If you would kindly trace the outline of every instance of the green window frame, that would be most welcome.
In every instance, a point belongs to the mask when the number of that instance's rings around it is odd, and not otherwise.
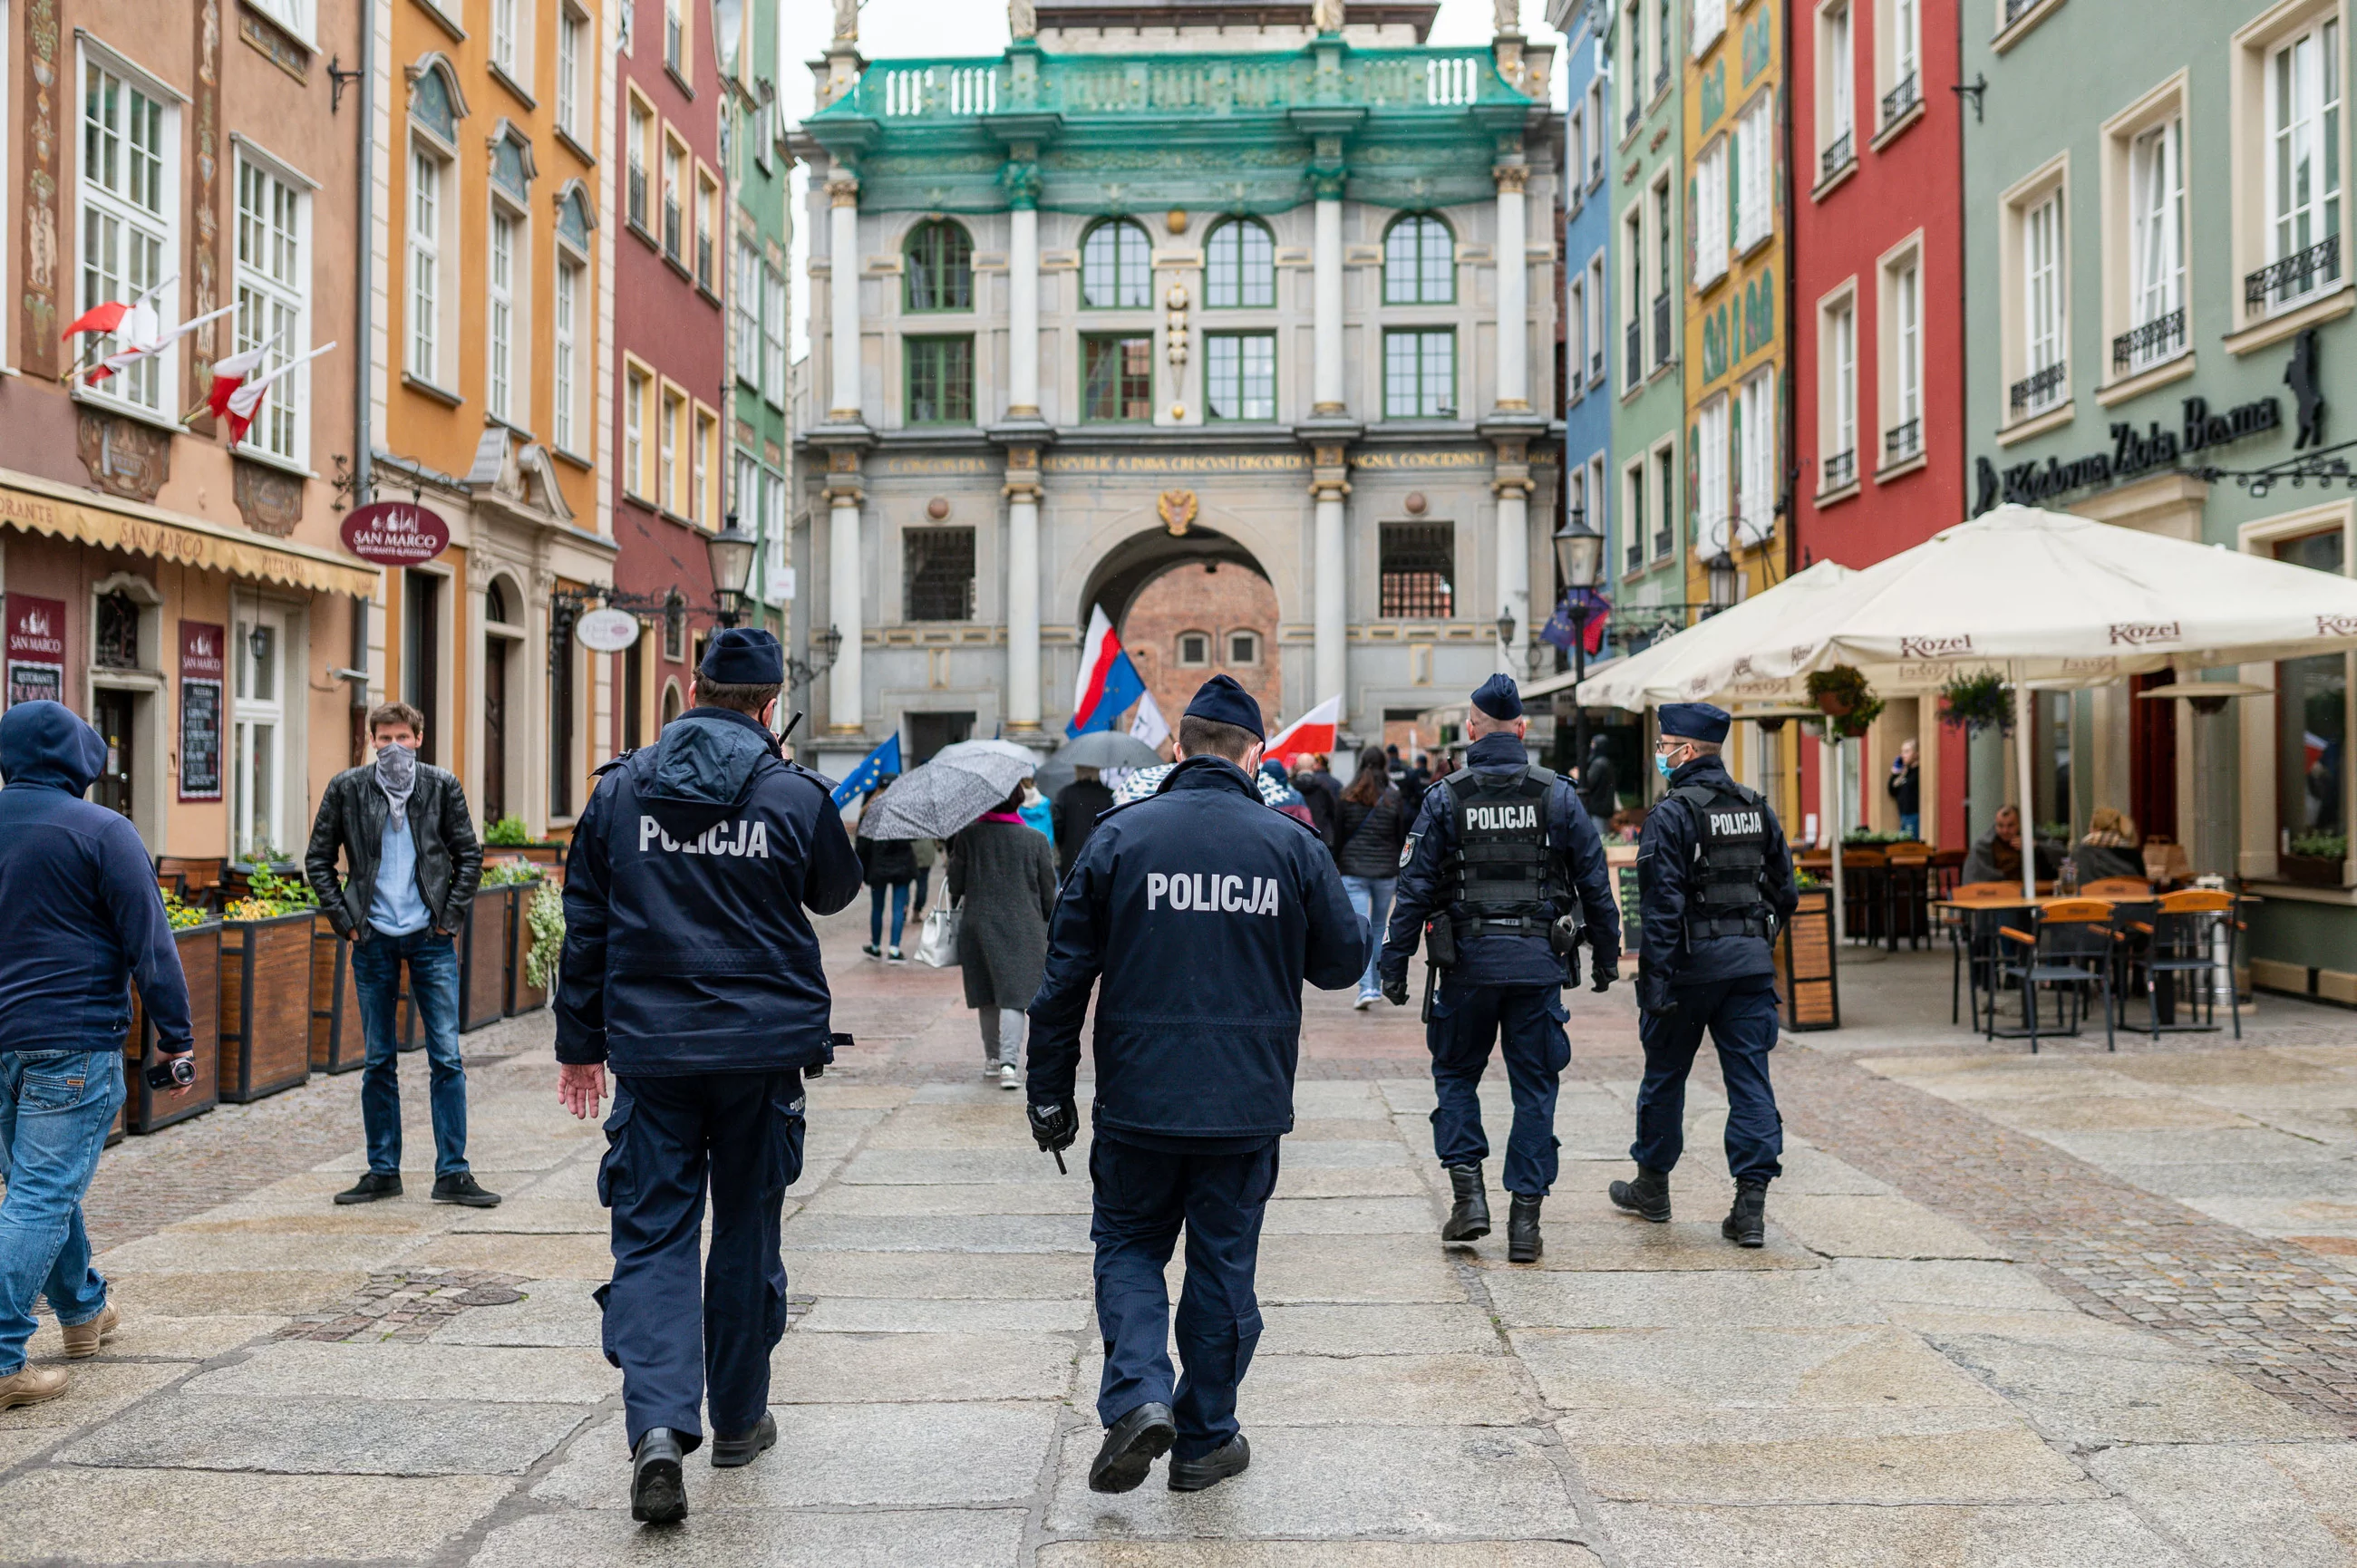
[[[1083,337],[1082,340],[1082,418],[1086,423],[1142,423],[1153,418],[1153,339],[1150,334]]]
[[[1083,238],[1082,252],[1082,304],[1085,309],[1148,308],[1151,303],[1151,243],[1143,227],[1130,220],[1111,220],[1093,226]]]
[[[904,308],[912,313],[963,312],[974,309],[972,239],[963,226],[947,220],[933,220],[916,226],[904,245]]]
[[[1275,334],[1268,332],[1205,334],[1206,417],[1213,421],[1268,421],[1275,419]]]
[[[909,425],[952,425],[974,424],[974,357],[972,336],[911,337],[903,339],[905,359],[904,418]]]
[[[1456,335],[1453,328],[1396,328],[1384,331],[1384,412],[1386,419],[1456,418]]]
[[[1457,287],[1454,236],[1443,220],[1429,214],[1407,214],[1395,220],[1386,233],[1384,246],[1384,304],[1456,304]]]
[[[1206,242],[1205,302],[1206,308],[1265,308],[1275,306],[1274,237],[1265,225],[1250,218],[1224,221],[1211,230]]]

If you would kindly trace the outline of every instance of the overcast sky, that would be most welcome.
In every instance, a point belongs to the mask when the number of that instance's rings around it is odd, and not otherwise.
[[[1001,53],[1009,40],[1005,7],[986,0],[866,0],[861,8],[860,49],[870,61],[911,57],[986,56]],[[833,5],[827,0],[784,0],[788,48],[780,90],[788,119],[798,121],[813,111],[813,78],[804,62],[820,58],[832,38]],[[1440,46],[1485,42],[1490,38],[1493,16],[1492,0],[1443,0],[1428,42]],[[802,201],[808,170],[794,169],[794,276],[805,281],[807,209]],[[1561,44],[1561,36],[1544,23],[1544,0],[1521,0],[1524,30],[1534,40]],[[798,357],[807,351],[807,301],[798,295],[793,318],[793,351]],[[1558,107],[1564,102],[1565,74],[1559,64],[1553,76]]]

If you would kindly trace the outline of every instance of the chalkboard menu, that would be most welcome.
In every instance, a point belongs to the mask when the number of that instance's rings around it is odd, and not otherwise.
[[[221,800],[222,795],[222,698],[225,670],[226,628],[219,625],[184,621],[180,623],[178,799],[184,801]]]
[[[35,700],[63,701],[65,606],[61,601],[9,592],[5,596],[6,704]]]

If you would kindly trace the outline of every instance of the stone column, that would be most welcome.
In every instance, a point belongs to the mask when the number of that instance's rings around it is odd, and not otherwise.
[[[1313,264],[1314,301],[1314,342],[1313,418],[1330,418],[1343,415],[1346,407],[1343,355],[1343,303],[1341,199],[1343,175],[1339,165],[1312,171],[1315,205]]]
[[[1039,263],[1037,202],[1039,178],[1037,164],[1026,160],[1008,164],[1005,178],[1010,202],[1009,293],[1009,404],[1006,416],[1011,420],[1037,420],[1039,416]]]
[[[828,611],[831,627],[841,635],[840,649],[829,675],[828,735],[856,737],[864,734],[862,529],[861,508],[863,497],[856,450],[837,446],[827,452],[829,478],[823,494],[830,504]]]
[[[1347,564],[1345,540],[1347,482],[1347,448],[1341,442],[1318,442],[1313,448],[1313,479],[1311,487],[1315,506],[1312,572],[1314,615],[1314,687],[1310,699],[1316,703],[1343,693],[1347,676]]]
[[[830,283],[832,352],[829,423],[856,424],[861,422],[861,348],[858,291],[857,213],[858,181],[849,169],[839,164],[824,186],[831,199]]]
[[[1039,734],[1041,717],[1039,517],[1040,492],[1038,447],[1017,446],[1009,448],[1005,492],[1008,501],[1006,610],[1008,631],[1006,724],[1009,734],[1019,736]]]
[[[1527,210],[1525,194],[1527,166],[1518,161],[1497,164],[1492,170],[1497,188],[1497,409],[1503,413],[1529,412]]]

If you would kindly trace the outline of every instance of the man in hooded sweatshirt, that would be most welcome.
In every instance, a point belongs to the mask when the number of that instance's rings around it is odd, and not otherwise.
[[[466,1161],[467,1086],[457,1037],[459,965],[453,938],[463,925],[479,884],[482,856],[461,786],[453,774],[420,761],[425,721],[416,707],[398,701],[377,705],[366,718],[375,763],[339,772],[324,791],[306,856],[306,875],[339,937],[356,944],[351,956],[366,1041],[361,1095],[370,1170],[334,1200],[340,1206],[401,1196],[402,1130],[397,1074],[396,1010],[402,971],[406,968],[413,1013],[425,1033],[429,1066],[429,1105],[436,1151],[433,1201],[488,1208],[500,1200],[478,1183]],[[340,850],[349,875],[339,887],[334,868]]]
[[[59,1320],[68,1358],[92,1356],[118,1319],[103,1277],[93,1266],[81,1207],[117,1109],[124,1102],[124,1043],[132,1015],[126,979],[135,980],[164,1058],[186,1058],[193,1047],[188,994],[170,926],[144,844],[128,819],[81,798],[102,768],[107,748],[96,731],[59,703],[34,700],[11,706],[0,724],[0,908],[8,911],[8,940],[0,945],[0,1173],[6,1184],[0,1208],[0,1411],[56,1397],[68,1390],[68,1374],[27,1361],[35,1298],[45,1294]]]
[[[657,742],[608,763],[571,841],[564,897],[566,928],[556,1006],[560,1101],[579,1118],[597,1113],[610,1064],[616,1080],[597,1193],[611,1213],[612,1280],[598,1290],[605,1355],[621,1369],[635,1519],[665,1523],[685,1517],[682,1461],[703,1442],[703,1412],[709,1403],[715,1467],[746,1466],[778,1440],[768,1408],[771,1354],[787,1325],[787,1279],[780,1249],[782,1195],[802,1171],[805,1071],[815,1075],[831,1055],[831,996],[805,907],[823,916],[845,908],[862,886],[862,866],[824,779],[780,757],[770,726],[784,679],[783,650],[770,632],[729,628],[714,635],[694,678],[695,706],[664,726]],[[712,1209],[711,1255],[699,1269],[700,1227],[708,1189]]]

